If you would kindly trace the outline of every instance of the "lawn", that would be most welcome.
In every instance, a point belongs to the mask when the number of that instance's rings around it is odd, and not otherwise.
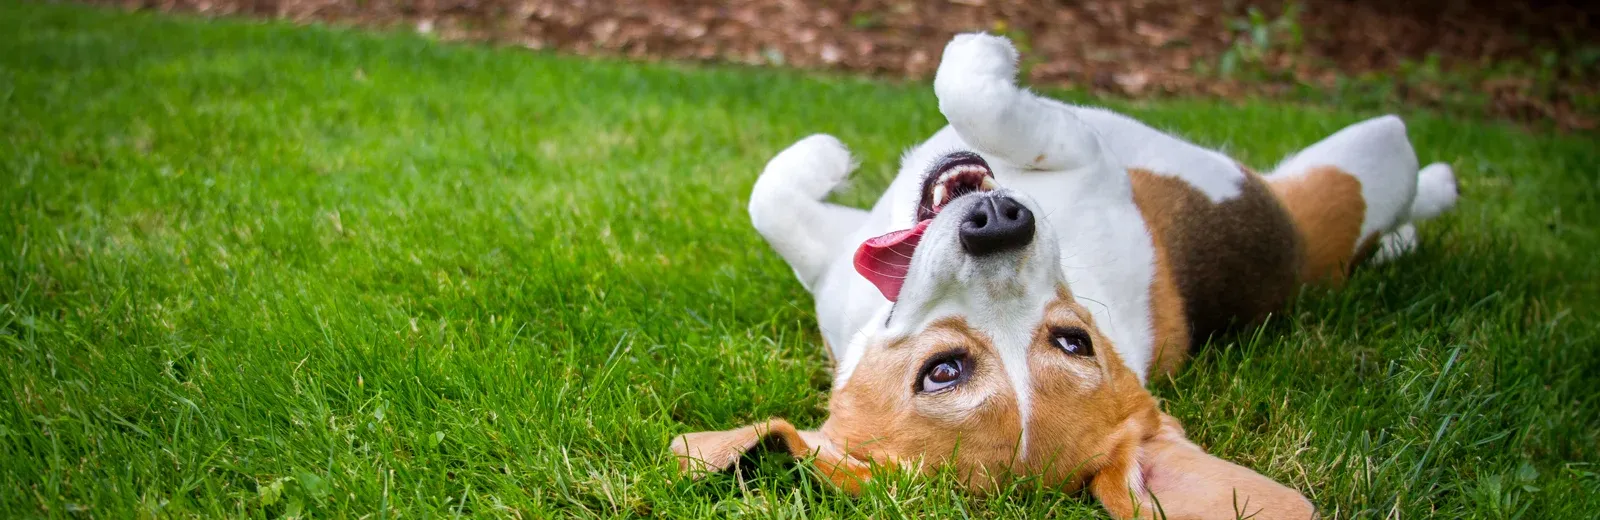
[[[948,476],[886,478],[858,498],[843,496],[780,455],[757,456],[738,472],[695,483],[675,478],[666,445],[673,435],[783,415],[808,428],[824,418],[829,372],[806,292],[748,224],[743,201],[766,159],[806,133],[832,132],[854,148],[863,166],[839,200],[864,206],[888,183],[900,151],[943,125],[929,86],[745,68],[637,64],[433,42],[423,37],[234,20],[215,21],[6,0],[0,8],[0,385],[0,517],[65,516],[605,516],[1103,516],[1091,497],[1018,483],[991,500],[964,496]],[[1210,346],[1176,379],[1153,384],[1166,406],[1207,449],[1305,491],[1328,517],[1584,518],[1600,507],[1600,176],[1600,149],[1593,135],[1538,134],[1426,113],[1406,115],[1421,159],[1454,164],[1466,198],[1455,212],[1424,227],[1422,249],[1394,264],[1362,270],[1343,292],[1305,292],[1290,312]],[[1182,100],[1111,105],[1262,166],[1367,114],[1322,107]]]

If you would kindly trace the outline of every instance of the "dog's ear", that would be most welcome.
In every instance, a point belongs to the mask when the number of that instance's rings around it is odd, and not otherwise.
[[[785,420],[774,418],[732,430],[688,433],[677,437],[671,442],[671,450],[677,458],[680,472],[695,478],[727,469],[737,463],[744,454],[764,442],[775,442],[798,460],[810,457],[820,474],[848,493],[855,494],[859,492],[860,486],[870,478],[870,468],[868,464],[851,456],[819,431],[798,430]]]
[[[1143,518],[1181,520],[1254,518],[1303,520],[1315,517],[1315,510],[1311,503],[1298,492],[1246,468],[1210,455],[1185,438],[1182,427],[1171,417],[1161,413],[1159,428],[1152,434],[1148,434],[1135,446],[1096,474],[1090,484],[1091,491],[1112,515],[1119,518]]]

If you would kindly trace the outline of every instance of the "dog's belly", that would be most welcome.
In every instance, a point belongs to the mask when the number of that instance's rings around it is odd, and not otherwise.
[[[1166,264],[1163,275],[1170,277],[1181,306],[1190,346],[1200,346],[1208,336],[1234,323],[1252,322],[1281,307],[1298,287],[1302,256],[1301,237],[1287,211],[1261,177],[1244,169],[1231,157],[1154,129],[1134,119],[1105,109],[1079,108],[1074,113],[1099,131],[1102,141],[1129,172],[1137,205]],[[1160,335],[1164,310],[1157,305],[1156,326]]]
[[[1200,346],[1209,336],[1232,325],[1253,322],[1282,307],[1296,290],[1303,256],[1300,236],[1286,210],[1259,176],[1246,171],[1237,196],[1216,203],[1198,188],[1177,177],[1160,175],[1143,169],[1129,169],[1136,200],[1176,286],[1192,346]]]

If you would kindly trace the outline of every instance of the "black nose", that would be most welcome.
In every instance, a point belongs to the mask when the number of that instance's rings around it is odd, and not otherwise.
[[[971,255],[982,256],[1020,248],[1030,243],[1034,236],[1035,226],[1032,212],[1015,200],[1006,196],[990,196],[982,199],[971,209],[960,226],[959,235],[963,248]]]

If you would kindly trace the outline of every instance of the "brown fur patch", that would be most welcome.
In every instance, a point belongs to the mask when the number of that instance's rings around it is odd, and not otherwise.
[[[1361,193],[1361,183],[1353,176],[1329,165],[1310,169],[1302,174],[1291,176],[1275,176],[1268,179],[1268,184],[1291,216],[1296,227],[1303,238],[1305,250],[1305,261],[1299,278],[1304,284],[1324,284],[1334,287],[1341,286],[1353,267],[1361,258],[1356,253],[1361,227],[1365,217],[1366,205]]]
[[[1130,169],[1135,201],[1144,217],[1176,282],[1192,345],[1197,345],[1214,333],[1234,323],[1250,323],[1283,306],[1297,289],[1303,261],[1301,239],[1289,214],[1259,177],[1248,171],[1239,196],[1217,204],[1183,180],[1138,169]],[[1157,324],[1158,332],[1163,325],[1171,327],[1171,320]]]

